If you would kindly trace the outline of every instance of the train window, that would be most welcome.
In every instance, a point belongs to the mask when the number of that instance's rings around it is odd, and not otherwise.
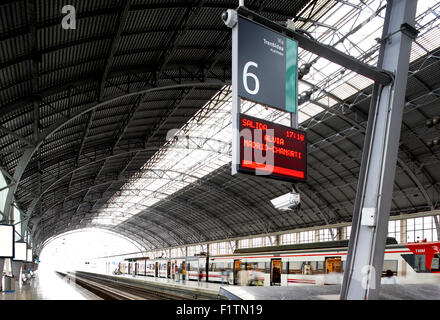
[[[225,268],[225,263],[223,262],[216,262],[214,265],[214,270],[212,270],[218,272],[223,271],[221,270]]]
[[[266,262],[265,265],[265,273],[270,273],[270,262]]]
[[[314,269],[316,274],[323,274],[325,272],[324,267],[324,261],[317,261],[316,264],[316,268]]]
[[[423,273],[430,272],[428,268],[426,268],[425,261],[425,255],[404,254],[403,255],[402,253],[402,258],[412,267],[415,272],[419,273]]]
[[[287,262],[283,262],[282,265],[281,273],[283,274],[287,274],[288,272],[288,267],[289,263]]]
[[[301,270],[302,262],[298,261],[290,261],[289,264],[289,274],[300,274],[301,272]]]
[[[440,254],[435,254],[432,260],[431,265],[431,271],[440,271]]]
[[[311,264],[312,274],[323,274],[325,272],[324,267],[324,261],[312,261]]]
[[[416,271],[424,272],[428,271],[425,269],[427,269],[425,263],[426,258],[425,255],[415,255],[415,265]]]
[[[398,261],[396,260],[384,260],[384,262],[382,272],[382,277],[385,277],[386,275],[386,271],[389,270],[393,271],[394,274],[397,275],[397,271]]]
[[[259,262],[248,262],[247,265],[247,269],[249,270],[253,270],[263,272],[265,272],[265,263],[263,262],[257,263]]]

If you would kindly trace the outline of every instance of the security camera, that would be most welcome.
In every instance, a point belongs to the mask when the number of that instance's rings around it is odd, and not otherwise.
[[[238,20],[237,13],[235,10],[229,9],[228,10],[223,12],[221,16],[222,19],[226,26],[230,27],[230,28],[234,27]]]
[[[300,194],[296,193],[291,192],[293,193],[288,193],[286,194],[271,200],[272,205],[277,209],[283,211],[285,211],[292,210],[300,205]]]

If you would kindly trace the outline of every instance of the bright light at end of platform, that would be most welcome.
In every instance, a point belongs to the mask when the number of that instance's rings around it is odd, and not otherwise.
[[[63,234],[48,242],[41,252],[39,259],[40,261],[39,272],[58,271],[69,271],[85,269],[86,263],[94,258],[126,253],[138,252],[141,247],[125,238],[114,233],[103,231],[87,229],[83,229],[80,231],[75,231]]]

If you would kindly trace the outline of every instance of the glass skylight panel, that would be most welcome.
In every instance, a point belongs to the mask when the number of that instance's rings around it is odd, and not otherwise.
[[[362,90],[366,88],[374,83],[374,81],[361,75],[357,74],[347,82],[351,84],[350,85],[358,89],[358,91]]]
[[[344,100],[349,97],[357,93],[358,91],[347,83],[343,83],[332,91],[331,93],[335,95],[342,100]]]
[[[326,96],[316,101],[319,102],[321,104],[322,104],[328,107],[331,107],[338,103],[337,101],[333,99],[328,96]]]
[[[434,50],[440,46],[440,21],[437,22],[439,23],[436,23],[434,28],[423,34],[419,37],[418,36],[417,41],[421,46],[422,44],[423,48],[430,52]]]
[[[308,118],[312,117],[317,114],[323,111],[324,109],[314,104],[310,103],[307,103],[300,109],[301,113],[305,114]]]
[[[438,9],[440,4],[439,3],[435,4],[435,1],[431,1],[421,0],[423,1],[418,1],[416,13],[416,16],[418,16],[428,11],[435,11],[435,9]]]
[[[417,43],[413,42],[412,45],[411,49],[410,60],[411,62],[418,59],[423,56],[426,55],[426,51],[420,47]]]

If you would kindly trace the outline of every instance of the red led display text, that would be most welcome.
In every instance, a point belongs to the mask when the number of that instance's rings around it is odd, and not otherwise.
[[[249,116],[240,114],[240,162],[238,170],[242,172],[266,176],[287,181],[298,180],[305,181],[306,177],[306,137],[305,132]]]

